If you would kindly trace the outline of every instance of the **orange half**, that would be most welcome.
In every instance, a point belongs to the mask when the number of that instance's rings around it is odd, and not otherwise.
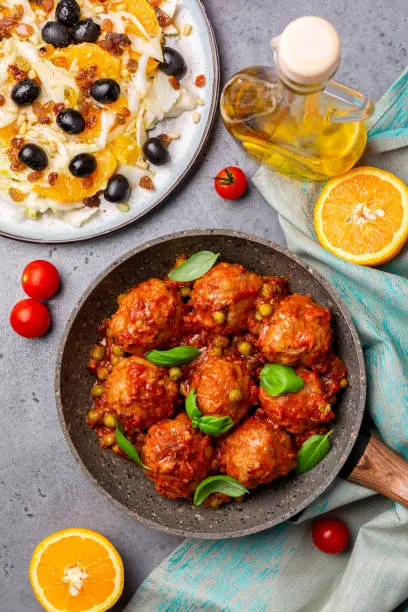
[[[126,6],[125,10],[133,15],[140,23],[146,32],[151,37],[155,37],[161,34],[161,29],[159,25],[154,7],[146,0],[124,0],[123,4],[127,5]],[[132,23],[127,28],[128,33],[144,36],[144,33],[136,26],[138,25]],[[115,6],[113,5],[113,11]]]
[[[371,167],[359,167],[341,176],[331,179],[322,191],[315,209],[315,225],[317,236],[322,246],[339,257],[353,263],[370,266],[380,265],[390,260],[401,250],[408,238],[408,187],[396,176],[386,171]]]
[[[115,547],[103,536],[97,532],[81,528],[70,528],[52,534],[39,543],[34,551],[30,564],[29,571],[30,582],[37,599],[48,612],[104,612],[114,605],[122,593],[124,582],[124,570],[122,561]]]

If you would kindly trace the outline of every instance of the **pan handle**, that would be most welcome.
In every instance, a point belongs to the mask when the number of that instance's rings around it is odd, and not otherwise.
[[[360,434],[350,456],[343,469],[341,475],[352,482],[376,491],[408,507],[408,463],[399,455],[390,449],[373,434],[368,435]]]

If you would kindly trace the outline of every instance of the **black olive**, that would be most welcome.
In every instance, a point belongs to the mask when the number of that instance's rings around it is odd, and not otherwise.
[[[174,49],[170,47],[163,47],[163,62],[159,66],[160,70],[162,70],[166,75],[171,76],[179,77],[183,76],[187,69],[185,61],[183,57],[179,52]]]
[[[48,159],[47,155],[43,149],[38,146],[34,144],[27,144],[22,147],[18,153],[18,159],[27,166],[31,169],[37,171],[41,171],[45,169],[48,165]]]
[[[88,18],[80,21],[75,25],[72,31],[72,35],[74,42],[78,43],[89,42],[96,42],[99,37],[101,33],[101,29],[99,25],[92,20],[93,19]]]
[[[11,94],[11,98],[14,103],[19,106],[25,106],[33,103],[39,96],[41,92],[41,88],[34,80],[30,79],[25,79],[18,82],[12,89]]]
[[[169,159],[169,155],[168,151],[159,138],[153,137],[148,139],[143,146],[143,152],[146,158],[153,164],[159,166],[165,164]]]
[[[83,153],[75,156],[71,161],[69,165],[69,170],[75,177],[82,178],[86,177],[90,175],[96,170],[97,164],[96,160],[94,156],[88,153]]]
[[[120,94],[120,86],[115,80],[108,78],[103,78],[95,81],[92,85],[90,89],[90,93],[93,98],[99,102],[109,104],[115,102],[119,98]]]
[[[126,177],[120,174],[114,174],[109,180],[106,188],[104,192],[104,196],[106,200],[113,203],[117,203],[127,201],[129,198],[131,193],[131,189],[128,181]]]
[[[70,32],[67,27],[56,21],[48,21],[43,27],[41,33],[42,37],[45,42],[50,44],[55,47],[65,47],[69,45],[70,41]]]
[[[69,109],[63,109],[58,115],[56,121],[58,126],[64,131],[70,134],[78,134],[84,131],[86,126],[85,120],[81,113],[76,110],[67,108]]]
[[[56,20],[63,25],[67,27],[71,27],[75,25],[79,20],[80,16],[80,8],[76,0],[60,0],[56,6],[55,15]]]

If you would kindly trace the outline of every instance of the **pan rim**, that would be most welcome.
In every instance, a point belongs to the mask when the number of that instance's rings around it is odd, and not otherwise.
[[[252,234],[226,229],[191,229],[154,238],[128,251],[105,268],[93,281],[82,295],[68,318],[58,348],[55,375],[55,393],[59,422],[66,441],[81,470],[94,485],[100,491],[116,506],[145,526],[168,534],[199,539],[226,539],[246,536],[264,531],[288,520],[306,508],[324,492],[333,482],[341,470],[350,454],[359,433],[364,413],[366,394],[366,371],[362,346],[350,313],[335,289],[319,272],[285,247]],[[186,535],[185,530],[160,524],[140,515],[117,500],[103,487],[87,468],[71,439],[64,416],[61,395],[61,367],[64,348],[74,322],[84,303],[104,278],[129,259],[146,250],[162,243],[185,237],[199,237],[201,236],[214,236],[247,240],[272,249],[291,259],[319,282],[335,302],[346,322],[351,334],[357,355],[359,387],[358,406],[358,416],[351,431],[349,440],[336,467],[326,476],[321,484],[300,504],[284,513],[279,520],[275,518],[258,525],[220,534],[216,533],[190,532]]]

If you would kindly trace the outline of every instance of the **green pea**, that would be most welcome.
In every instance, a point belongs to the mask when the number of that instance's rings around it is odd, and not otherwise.
[[[93,409],[89,411],[87,415],[87,420],[90,425],[93,425],[99,422],[101,415],[99,411],[94,409]]]
[[[213,313],[213,318],[216,323],[220,325],[224,324],[226,319],[226,316],[224,312],[220,311],[217,311]]]
[[[97,385],[94,385],[91,391],[91,394],[95,397],[99,397],[103,395],[104,391],[104,387],[101,385],[95,384]]]
[[[108,368],[104,367],[98,367],[97,370],[97,375],[99,380],[105,380],[107,379],[109,375],[109,371]]]
[[[103,419],[103,424],[107,427],[114,429],[115,428],[117,423],[117,419],[115,415],[111,414],[106,414]]]
[[[91,351],[91,357],[96,360],[102,360],[105,355],[105,346],[101,344],[95,344]]]
[[[238,346],[238,351],[243,355],[250,355],[252,348],[251,344],[249,342],[243,341],[244,342],[240,342]]]
[[[111,350],[112,350],[113,355],[118,356],[124,356],[125,354],[124,350],[121,347],[114,345]]]
[[[182,374],[182,372],[180,368],[178,367],[171,367],[169,370],[169,376],[171,380],[176,381],[181,378]]]
[[[273,311],[273,308],[271,304],[266,304],[268,303],[260,305],[259,310],[260,313],[262,317],[267,317],[271,315]]]
[[[238,389],[232,389],[229,393],[229,400],[232,402],[238,402],[242,400],[243,399],[243,395],[241,391]]]

